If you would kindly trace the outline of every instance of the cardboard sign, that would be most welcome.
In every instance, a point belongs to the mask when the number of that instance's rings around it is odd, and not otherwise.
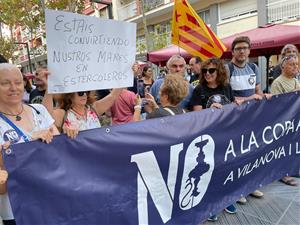
[[[101,19],[94,17],[59,11],[50,10],[46,10],[46,30],[47,42],[48,68],[51,74],[48,81],[48,89],[49,93],[65,93],[72,92],[133,86],[133,73],[131,68],[135,60],[136,48],[136,24],[132,23],[111,20]]]

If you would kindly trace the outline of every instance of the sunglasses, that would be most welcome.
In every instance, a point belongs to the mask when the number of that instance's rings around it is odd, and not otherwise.
[[[201,69],[202,74],[206,74],[208,71],[209,74],[213,74],[217,69],[215,68],[211,68],[209,69]]]
[[[82,91],[84,92],[77,92],[78,96],[81,96],[79,97],[84,96],[85,93],[87,95],[91,92],[87,91]]]

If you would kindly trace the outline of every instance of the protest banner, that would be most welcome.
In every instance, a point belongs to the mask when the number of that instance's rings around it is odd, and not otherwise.
[[[49,93],[66,93],[71,92],[126,87],[133,86],[133,73],[131,68],[135,60],[136,48],[136,24],[120,21],[101,19],[95,17],[59,11],[50,10],[46,10],[46,27],[47,47],[48,67],[51,74],[49,77],[48,86]]]
[[[299,138],[300,130],[300,93],[292,93],[274,97],[270,100],[254,101],[238,106],[228,105],[221,109],[210,109],[124,125],[84,131],[74,140],[62,135],[55,138],[52,143],[47,145],[37,141],[30,143],[13,145],[10,151],[3,152],[4,161],[9,174],[8,187],[10,199],[17,224],[79,224],[198,224],[210,216],[217,213],[243,196],[288,174],[295,174],[299,172],[300,156]]]

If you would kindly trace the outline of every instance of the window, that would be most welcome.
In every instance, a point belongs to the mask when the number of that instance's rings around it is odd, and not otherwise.
[[[256,13],[257,13],[257,1],[255,0],[230,0],[232,1],[228,1],[219,4],[219,17],[220,15],[219,21],[222,22],[223,22],[230,19],[237,18],[238,18],[245,15],[250,15]]]
[[[208,25],[210,25],[210,11],[208,10],[204,10],[206,11],[202,11],[197,13],[204,22]]]
[[[300,4],[299,0],[268,0],[267,9],[268,19],[268,23],[278,22],[292,20],[299,18],[300,18]]]

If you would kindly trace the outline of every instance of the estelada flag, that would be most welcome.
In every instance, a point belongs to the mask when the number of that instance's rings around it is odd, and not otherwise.
[[[197,14],[195,11],[187,1],[188,0],[175,0],[173,13],[172,30],[172,43],[184,49],[189,53],[194,56],[199,56],[202,60],[206,60],[212,57],[221,57],[226,48],[220,40],[208,26],[204,22]]]

